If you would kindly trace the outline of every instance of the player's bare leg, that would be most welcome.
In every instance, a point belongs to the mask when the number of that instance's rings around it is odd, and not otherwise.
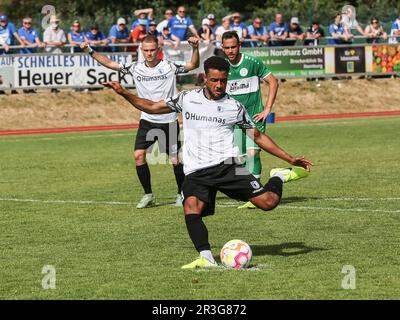
[[[182,207],[183,205],[183,198],[181,194],[182,186],[184,179],[183,165],[182,164],[179,160],[179,158],[177,154],[175,154],[170,156],[171,164],[172,162],[176,182],[178,187],[178,190],[176,198],[175,205],[176,206]]]
[[[202,219],[201,214],[205,207],[205,203],[196,197],[191,196],[184,200],[184,206],[185,220],[188,232],[191,239],[196,249],[199,253],[200,257],[192,262],[186,265],[182,266],[182,269],[190,269],[199,268],[216,267],[217,265],[212,254],[210,245],[208,241],[208,231]]]

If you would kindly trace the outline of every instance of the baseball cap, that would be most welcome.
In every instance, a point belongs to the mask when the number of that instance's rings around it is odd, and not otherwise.
[[[202,20],[202,25],[209,25],[210,23],[209,19],[206,18]]]
[[[0,21],[8,21],[8,17],[5,15],[0,15]]]
[[[156,25],[158,24],[154,21],[151,21],[149,25],[151,26],[152,25]]]
[[[296,17],[292,17],[290,23],[293,24],[299,24],[299,19]]]
[[[59,18],[56,17],[58,16],[52,15],[50,19],[50,22],[59,22],[60,21]]]
[[[120,17],[117,21],[117,25],[123,24],[126,25],[126,20],[125,19],[121,17],[121,19]]]
[[[147,20],[145,19],[138,19],[138,24],[141,25],[147,25]]]
[[[206,17],[210,20],[215,20],[215,15],[214,14],[210,14]]]

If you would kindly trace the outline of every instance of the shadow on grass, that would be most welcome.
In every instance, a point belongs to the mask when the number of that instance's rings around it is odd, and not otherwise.
[[[289,243],[285,243],[274,245],[252,245],[251,247],[253,255],[256,256],[270,255],[273,256],[284,256],[284,257],[300,255],[309,253],[314,251],[318,251],[327,250],[323,248],[310,247],[301,242],[291,242]]]

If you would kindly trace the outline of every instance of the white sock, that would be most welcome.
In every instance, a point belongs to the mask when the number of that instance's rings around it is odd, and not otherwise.
[[[274,173],[271,177],[277,177],[281,179],[283,183],[284,181],[284,175],[282,173],[278,172]]]
[[[214,257],[213,256],[211,250],[204,250],[200,252],[200,256],[205,258],[211,262],[211,263],[215,263]]]

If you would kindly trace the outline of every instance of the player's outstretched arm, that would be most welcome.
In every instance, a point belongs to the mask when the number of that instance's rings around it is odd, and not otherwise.
[[[141,111],[151,114],[161,114],[170,113],[174,111],[166,105],[165,101],[159,101],[157,102],[146,99],[140,98],[130,92],[125,88],[117,81],[111,81],[109,82],[102,83],[103,86],[111,88],[117,93],[123,97],[131,104],[136,108]]]
[[[309,171],[313,164],[310,160],[306,160],[304,156],[298,157],[294,157],[290,155],[281,148],[268,136],[262,133],[256,128],[246,129],[246,134],[251,138],[265,151],[287,162],[292,165],[296,166],[300,166]]]
[[[88,42],[87,42],[80,44],[81,49],[88,53],[97,61],[104,66],[110,69],[118,71],[120,70],[120,65],[116,62],[101,54],[93,50],[90,46]]]
[[[186,71],[190,71],[198,68],[199,66],[200,61],[199,48],[199,39],[196,37],[191,37],[188,39],[188,43],[192,48],[192,54],[191,61],[187,62],[185,65],[185,67]]]

